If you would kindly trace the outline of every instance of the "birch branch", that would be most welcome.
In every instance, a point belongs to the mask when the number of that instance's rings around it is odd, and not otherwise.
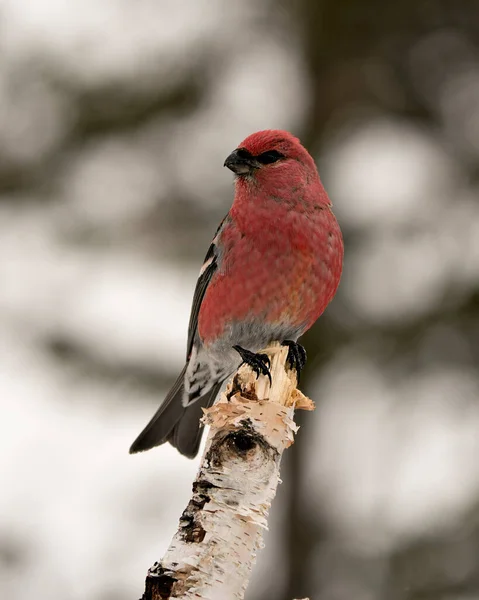
[[[225,391],[211,408],[205,410],[204,421],[210,428],[198,475],[193,485],[193,495],[179,522],[179,527],[162,561],[154,565],[148,572],[143,600],[166,600],[172,598],[203,600],[243,600],[257,552],[263,547],[263,532],[267,527],[268,513],[280,479],[279,470],[283,451],[292,444],[297,427],[294,422],[294,409],[312,410],[315,405],[296,388],[296,375],[286,364],[288,348],[276,344],[264,351],[270,357],[272,382],[271,388],[267,376],[257,377],[250,367],[243,365],[228,383]]]

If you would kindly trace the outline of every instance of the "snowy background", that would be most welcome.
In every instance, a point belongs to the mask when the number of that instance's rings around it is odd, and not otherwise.
[[[245,0],[237,3],[207,0],[0,0],[0,597],[12,600],[129,600],[141,597],[146,569],[163,555],[187,500],[198,462],[186,460],[168,447],[129,457],[128,447],[155,410],[182,365],[190,303],[199,267],[217,224],[231,206],[232,174],[221,166],[226,156],[248,133],[265,128],[285,128],[299,135],[316,159],[345,235],[346,261],[340,291],[324,317],[304,339],[310,358],[302,387],[319,404],[315,414],[302,415],[297,443],[284,459],[283,483],[274,507],[267,542],[247,595],[249,600],[289,599],[308,595],[315,600],[470,600],[479,598],[479,11],[474,2],[347,0]]]

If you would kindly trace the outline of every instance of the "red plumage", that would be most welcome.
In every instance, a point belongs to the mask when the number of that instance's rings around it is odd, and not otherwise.
[[[200,424],[201,408],[212,404],[223,381],[237,369],[243,357],[250,357],[274,341],[295,345],[298,338],[313,325],[334,296],[340,280],[343,258],[343,243],[340,229],[331,209],[331,204],[321,182],[313,159],[297,139],[285,131],[267,130],[250,135],[224,162],[236,175],[234,203],[221,224],[207,254],[195,291],[188,335],[187,362],[171,391],[152,419],[131,447],[131,452],[143,451],[168,441],[189,457],[197,453],[201,436]]]
[[[239,177],[236,181],[235,197],[229,220],[219,234],[216,242],[224,254],[223,268],[214,275],[209,285],[199,312],[198,331],[203,342],[206,346],[220,336],[232,321],[255,317],[276,323],[286,320],[306,332],[322,313],[336,292],[342,271],[343,243],[339,226],[331,210],[331,203],[321,182],[314,161],[296,138],[284,131],[264,131],[249,136],[240,146],[255,156],[272,149],[287,155],[287,160],[271,164],[255,173],[254,177]]]

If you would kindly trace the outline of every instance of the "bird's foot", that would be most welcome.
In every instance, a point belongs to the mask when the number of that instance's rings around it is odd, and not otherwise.
[[[270,361],[269,357],[265,354],[259,353],[254,353],[250,351],[245,349],[238,345],[232,346],[240,355],[243,361],[242,364],[246,364],[250,366],[256,374],[258,378],[260,374],[268,376],[271,386],[272,382],[271,374],[269,369],[270,365]]]
[[[301,372],[305,365],[307,360],[307,356],[305,348],[301,345],[296,342],[289,340],[284,340],[281,345],[289,347],[287,358],[287,360],[292,368],[296,370],[298,384],[299,384]]]

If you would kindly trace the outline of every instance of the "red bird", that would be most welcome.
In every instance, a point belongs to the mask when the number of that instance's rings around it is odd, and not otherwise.
[[[299,373],[306,360],[305,350],[297,342],[298,338],[309,329],[323,312],[337,290],[342,270],[343,246],[341,231],[331,208],[331,203],[321,182],[313,159],[297,138],[282,130],[266,130],[249,135],[227,158],[224,164],[235,173],[235,195],[232,207],[218,228],[201,269],[194,296],[189,326],[186,364],[160,408],[129,449],[131,453],[147,450],[168,441],[187,457],[197,455],[202,433],[200,422],[202,408],[212,405],[224,381],[244,362],[271,379],[267,355],[257,353],[275,340],[289,346],[288,358]]]

